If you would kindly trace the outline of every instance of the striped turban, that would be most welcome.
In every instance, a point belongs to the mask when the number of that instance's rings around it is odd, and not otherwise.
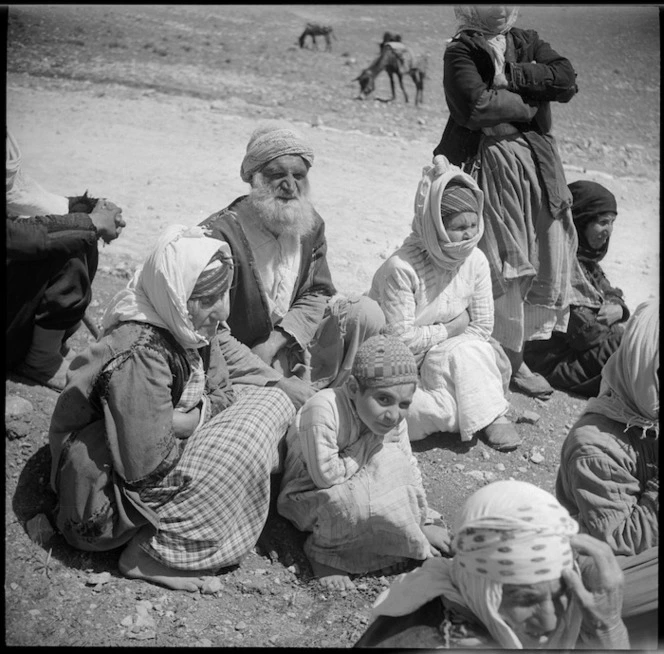
[[[242,162],[240,174],[243,181],[250,183],[254,174],[262,169],[267,163],[276,158],[285,155],[298,155],[302,157],[310,168],[313,164],[314,154],[311,145],[290,125],[286,123],[268,123],[260,126],[253,132],[248,143],[245,156]]]
[[[233,260],[229,253],[220,248],[212,256],[206,267],[199,276],[189,299],[196,300],[206,297],[223,295],[229,288],[233,277]]]
[[[478,213],[480,208],[475,192],[467,186],[458,184],[453,181],[447,185],[442,195],[441,204],[441,216],[443,219],[451,215],[463,212],[467,212]]]
[[[411,351],[401,340],[394,336],[379,334],[368,339],[361,344],[355,357],[351,373],[364,388],[380,388],[411,383],[417,383],[418,375],[417,363]]]

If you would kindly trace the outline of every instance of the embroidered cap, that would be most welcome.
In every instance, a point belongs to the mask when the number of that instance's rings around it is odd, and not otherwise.
[[[445,189],[442,195],[441,204],[441,217],[444,218],[453,214],[464,212],[470,212],[477,213],[479,209],[477,198],[474,192],[468,187],[451,182]]]
[[[418,376],[417,364],[415,358],[409,348],[399,338],[389,335],[381,334],[372,337],[363,342],[359,348],[355,357],[352,369],[352,374],[362,386],[373,388],[386,387],[417,382]]]

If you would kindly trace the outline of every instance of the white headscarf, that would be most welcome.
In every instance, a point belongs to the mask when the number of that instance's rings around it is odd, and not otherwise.
[[[496,75],[504,73],[505,65],[506,41],[505,35],[514,25],[518,17],[518,7],[507,7],[508,12],[508,16],[504,26],[497,32],[493,31],[493,26],[486,22],[478,10],[477,6],[467,5],[461,5],[454,8],[455,16],[458,22],[457,33],[464,30],[475,30],[482,33],[491,50]]]
[[[187,309],[187,302],[202,271],[206,268],[212,255],[219,249],[226,249],[230,256],[230,248],[225,242],[209,237],[202,228],[171,224],[163,233],[142,266],[138,268],[126,288],[115,296],[103,317],[102,323],[105,333],[120,322],[135,320],[168,329],[179,343],[186,349],[197,349],[209,343],[207,338],[195,330]]]
[[[454,13],[457,20],[457,32],[464,30],[475,30],[481,32],[486,36],[493,36],[497,34],[504,34],[510,30],[514,25],[518,17],[518,7],[511,6],[507,6],[508,16],[504,27],[498,32],[494,32],[491,25],[485,22],[477,7],[473,5],[458,5],[454,7]]]
[[[575,568],[569,538],[578,531],[578,525],[553,495],[527,482],[505,480],[491,483],[477,491],[467,500],[460,514],[453,546],[455,553],[452,559],[437,557],[428,560],[417,570],[401,576],[376,599],[372,615],[403,615],[411,612],[439,595],[470,611],[482,622],[499,646],[506,648],[523,649],[520,640],[499,614],[503,583],[528,584],[560,578],[563,569]],[[549,648],[574,648],[580,631],[581,613],[573,598],[547,644]]]
[[[436,155],[433,160],[433,164],[424,167],[422,178],[418,186],[414,202],[414,216],[412,224],[412,232],[404,244],[413,244],[427,252],[436,267],[447,270],[456,270],[470,254],[481,238],[484,230],[483,207],[483,193],[473,178],[451,163],[442,155]],[[444,226],[441,214],[441,202],[445,188],[453,179],[469,187],[475,194],[478,204],[478,233],[471,239],[459,242],[451,242]]]
[[[626,429],[632,426],[642,427],[643,431],[652,430],[659,436],[659,300],[652,300],[639,305],[627,323],[620,345],[607,362],[602,371],[602,379],[599,396],[588,401],[585,412],[599,413],[626,425]]]

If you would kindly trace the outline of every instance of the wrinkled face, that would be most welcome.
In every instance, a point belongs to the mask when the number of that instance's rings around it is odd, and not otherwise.
[[[211,296],[187,301],[187,308],[195,330],[210,339],[216,333],[219,323],[227,320],[230,312],[230,303],[229,292],[225,291],[222,296]]]
[[[501,32],[506,26],[511,13],[512,6],[498,5],[476,5],[475,10],[486,27],[493,33]]]
[[[309,168],[303,158],[298,155],[283,155],[269,162],[261,169],[260,174],[263,184],[269,188],[276,199],[284,204],[300,198],[307,194],[309,190],[309,183],[307,177]]]
[[[498,612],[515,633],[519,639],[524,649],[546,648],[549,639],[569,605],[569,599],[564,581],[560,579],[556,580],[527,585],[515,585],[503,584],[502,591],[502,600]]]
[[[471,239],[478,233],[479,225],[479,219],[476,213],[472,212],[461,212],[444,217],[443,224],[451,242],[455,243]]]
[[[351,377],[348,382],[351,397],[354,402],[358,415],[363,423],[376,435],[384,436],[400,424],[406,416],[412,400],[416,387],[415,383],[398,385],[382,388],[368,388],[362,391],[355,379]]]
[[[310,232],[315,226],[315,212],[310,197],[310,188],[307,176],[309,168],[303,158],[297,155],[284,155],[269,162],[258,172],[253,175],[252,187],[248,200],[253,209],[253,215],[265,228],[277,237],[283,234],[302,236]]]
[[[613,230],[613,226],[616,219],[617,215],[613,213],[605,213],[598,216],[586,225],[584,232],[588,245],[591,249],[598,250],[602,248],[611,235]]]

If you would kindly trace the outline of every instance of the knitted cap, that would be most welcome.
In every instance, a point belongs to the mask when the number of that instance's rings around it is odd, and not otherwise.
[[[466,186],[453,183],[448,184],[443,193],[441,201],[441,217],[444,218],[450,215],[462,212],[470,212],[477,213],[479,209],[477,198],[473,190]]]
[[[418,382],[418,372],[416,360],[409,348],[399,339],[394,336],[379,334],[368,339],[362,343],[358,350],[353,363],[352,374],[363,387],[377,388]]]
[[[265,123],[254,130],[251,136],[246,149],[246,153],[241,165],[241,177],[244,182],[251,183],[252,176],[270,161],[284,155],[300,155],[305,161],[309,167],[313,165],[314,155],[312,147],[289,123]]]

